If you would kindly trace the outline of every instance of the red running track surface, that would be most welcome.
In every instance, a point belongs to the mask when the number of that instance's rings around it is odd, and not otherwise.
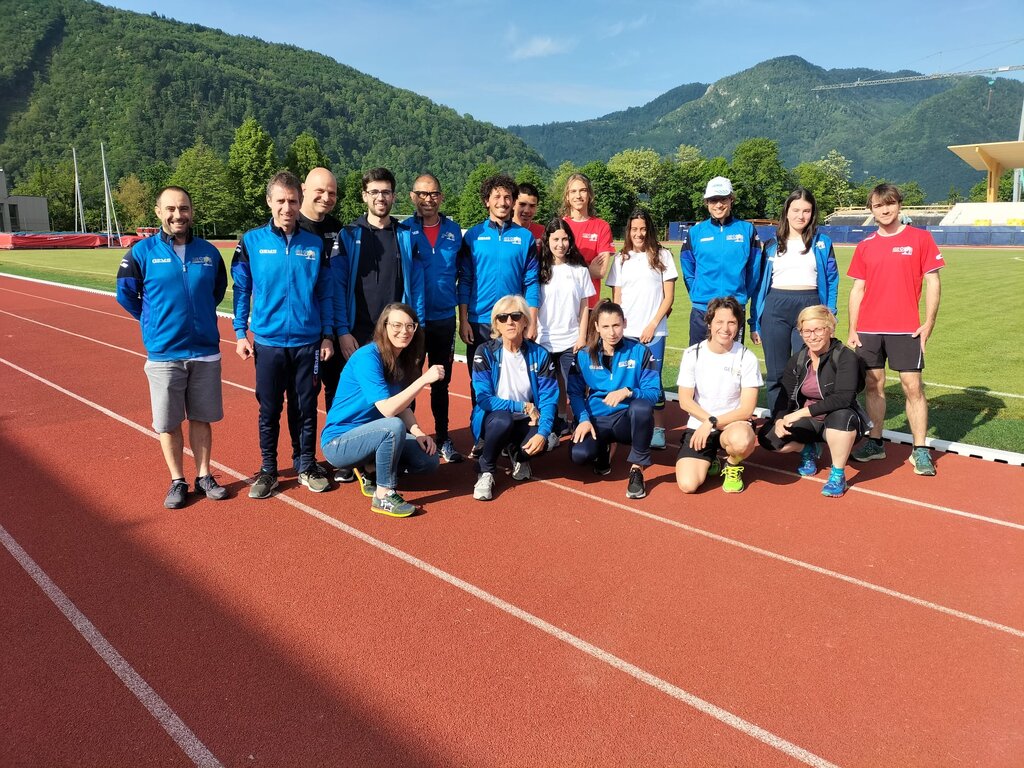
[[[820,497],[822,478],[800,480],[790,458],[754,453],[744,494],[725,496],[716,486],[686,498],[674,488],[671,450],[657,453],[646,500],[626,502],[623,458],[609,478],[596,478],[570,465],[566,445],[533,463],[538,480],[519,485],[500,475],[494,502],[473,502],[471,464],[442,466],[438,474],[402,485],[425,512],[406,521],[376,517],[353,485],[315,496],[287,477],[274,500],[249,501],[243,481],[258,463],[252,367],[234,357],[230,323],[223,320],[225,420],[214,427],[214,458],[234,497],[217,505],[204,499],[172,513],[160,506],[169,481],[150,422],[139,330],[110,297],[0,277],[0,417],[5,501],[0,512],[0,614],[2,646],[0,765],[671,765],[1018,766],[1024,763],[1024,599],[1022,591],[1024,474],[1018,469],[951,455],[939,456],[937,478],[914,477],[902,446],[888,446],[889,459],[851,469],[852,490],[839,501]],[[458,365],[452,401],[455,439],[468,449],[467,377]],[[429,402],[421,397],[417,413],[429,428]],[[670,442],[682,420],[670,409]]]

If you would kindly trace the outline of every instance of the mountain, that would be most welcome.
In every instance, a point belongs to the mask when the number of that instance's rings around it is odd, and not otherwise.
[[[390,167],[407,186],[420,171],[428,169],[457,190],[476,164],[490,160],[513,172],[527,162],[543,167],[540,155],[503,129],[460,115],[417,94],[388,85],[320,54],[162,18],[113,9],[85,0],[0,0],[0,51],[0,165],[12,176],[25,175],[37,162],[48,166],[70,157],[71,147],[76,145],[82,166],[99,167],[99,143],[103,139],[113,180],[159,161],[172,162],[200,136],[225,158],[236,128],[251,115],[273,136],[280,157],[300,132],[308,131],[318,138],[336,172],[382,165]]]
[[[835,148],[853,162],[855,181],[866,174],[898,181],[917,180],[932,199],[943,199],[954,184],[964,193],[982,177],[945,148],[950,144],[1012,140],[1017,137],[1024,83],[997,78],[990,87],[985,77],[959,78],[812,92],[814,86],[914,75],[918,73],[851,69],[825,70],[793,55],[769,60],[707,86],[697,83],[681,86],[645,105],[586,121],[508,127],[540,152],[552,168],[567,159],[577,164],[606,159],[625,148],[649,147],[669,157],[681,143],[699,147],[707,157],[730,156],[738,143],[751,137],[766,137],[777,141],[786,166],[819,159]]]

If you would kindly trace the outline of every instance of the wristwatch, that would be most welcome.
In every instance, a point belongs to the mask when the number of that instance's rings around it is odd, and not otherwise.
[[[712,415],[708,417],[708,422],[711,424],[712,430],[718,431],[718,420],[716,416]]]

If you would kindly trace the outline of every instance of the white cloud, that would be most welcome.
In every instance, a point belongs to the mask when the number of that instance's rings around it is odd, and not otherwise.
[[[512,56],[513,60],[521,60],[542,58],[565,52],[575,44],[571,41],[557,41],[553,38],[545,36],[538,36],[529,39],[515,49]]]

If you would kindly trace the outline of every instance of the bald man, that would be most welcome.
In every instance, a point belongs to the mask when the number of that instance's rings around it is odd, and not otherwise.
[[[310,170],[302,185],[302,202],[300,207],[298,224],[299,228],[321,237],[324,245],[324,253],[334,255],[333,250],[342,224],[331,214],[337,202],[337,181],[333,173],[325,167],[317,167]],[[321,360],[319,367],[319,376],[323,386],[326,408],[329,413],[343,364],[336,337],[332,341],[334,345],[334,354],[327,360]],[[297,400],[288,394],[288,422],[293,445],[293,460],[297,461],[300,454],[298,440],[300,433]],[[330,468],[337,482],[351,482],[355,477],[348,472],[335,472]]]

